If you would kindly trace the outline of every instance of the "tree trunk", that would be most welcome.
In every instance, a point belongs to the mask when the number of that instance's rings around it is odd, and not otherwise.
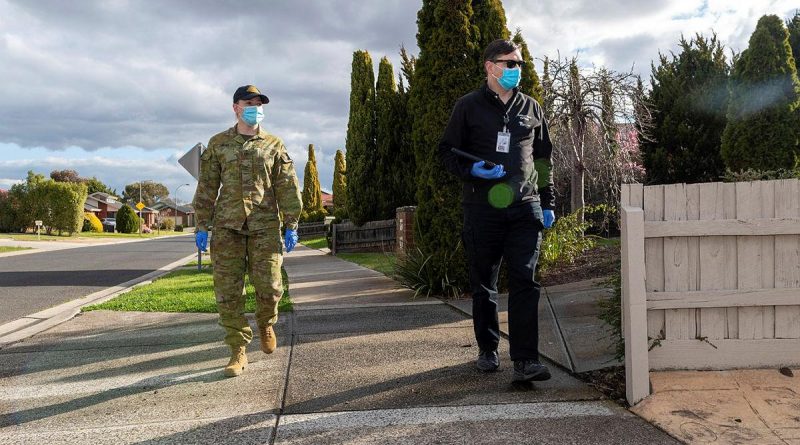
[[[580,159],[577,158],[573,152],[571,182],[570,194],[571,200],[570,211],[573,213],[583,208],[585,204],[584,193],[584,168],[582,159],[583,157],[583,146],[582,142],[577,148]],[[577,214],[579,223],[583,223],[583,212]]]

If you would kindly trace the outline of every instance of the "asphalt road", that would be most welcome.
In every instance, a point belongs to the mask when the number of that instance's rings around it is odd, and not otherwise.
[[[136,242],[77,248],[4,257],[0,257],[0,325],[40,311],[122,283],[146,274],[182,258],[196,251],[193,236],[179,236]]]

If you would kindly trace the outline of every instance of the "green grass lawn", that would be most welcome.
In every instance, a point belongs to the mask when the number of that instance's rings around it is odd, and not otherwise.
[[[31,249],[30,247],[26,247],[8,246],[0,246],[0,253],[12,252],[14,251],[27,250]]]
[[[189,234],[188,231],[181,232],[167,231],[161,231],[159,235],[157,231],[149,234],[140,234],[136,233],[130,234],[101,232],[103,233],[87,232],[76,233],[72,236],[62,235],[47,235],[43,233],[39,236],[42,241],[69,241],[78,239],[97,238],[153,238],[161,236]],[[18,241],[37,241],[37,235],[34,233],[0,233],[0,238],[10,239]]]
[[[193,270],[176,270],[156,280],[152,283],[135,288],[113,299],[101,304],[84,307],[82,311],[103,310],[156,312],[194,312],[217,313],[216,303],[213,291],[213,280],[211,268],[205,268],[201,271]],[[288,280],[284,270],[284,293],[279,305],[279,312],[292,311],[292,304],[288,292]],[[255,289],[247,279],[246,286],[247,297],[244,311],[251,313],[255,311]]]
[[[205,256],[202,259],[202,265],[205,266],[210,266],[211,264],[211,259]],[[194,260],[186,264],[186,266],[197,266],[197,260]]]
[[[310,248],[318,249],[327,248],[327,242],[325,237],[318,237],[312,238],[306,240],[300,239],[300,243]]]
[[[335,257],[358,264],[362,266],[382,273],[390,277],[394,277],[394,269],[397,259],[394,254],[384,253],[339,253]]]

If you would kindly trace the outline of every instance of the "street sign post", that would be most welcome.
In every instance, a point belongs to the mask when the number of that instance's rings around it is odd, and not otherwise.
[[[43,225],[43,221],[41,220],[35,220],[35,224],[37,228],[37,241],[41,240],[40,239],[40,229],[42,226]]]
[[[203,151],[207,148],[201,143],[199,142],[178,160],[179,164],[185,168],[196,180],[199,180],[200,166],[200,158]],[[198,271],[200,271],[202,266],[202,252],[198,246],[198,261]],[[177,203],[176,205],[176,218],[177,216]]]

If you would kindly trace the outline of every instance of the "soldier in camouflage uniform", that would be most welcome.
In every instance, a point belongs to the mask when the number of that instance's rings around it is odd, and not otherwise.
[[[199,248],[205,251],[208,231],[213,225],[213,235],[211,240],[214,288],[221,325],[226,331],[225,342],[231,347],[232,356],[224,371],[226,376],[239,376],[247,364],[245,347],[253,339],[253,333],[244,313],[244,274],[248,274],[256,292],[256,317],[262,351],[269,354],[276,349],[276,338],[272,325],[277,321],[279,301],[283,292],[281,271],[282,259],[281,224],[286,226],[286,252],[291,251],[297,241],[297,220],[301,211],[301,194],[294,166],[281,139],[265,132],[260,126],[263,115],[262,107],[270,100],[254,86],[248,85],[238,88],[233,97],[233,109],[237,117],[237,125],[212,137],[201,157],[200,176],[193,203],[197,219],[196,241]]]

